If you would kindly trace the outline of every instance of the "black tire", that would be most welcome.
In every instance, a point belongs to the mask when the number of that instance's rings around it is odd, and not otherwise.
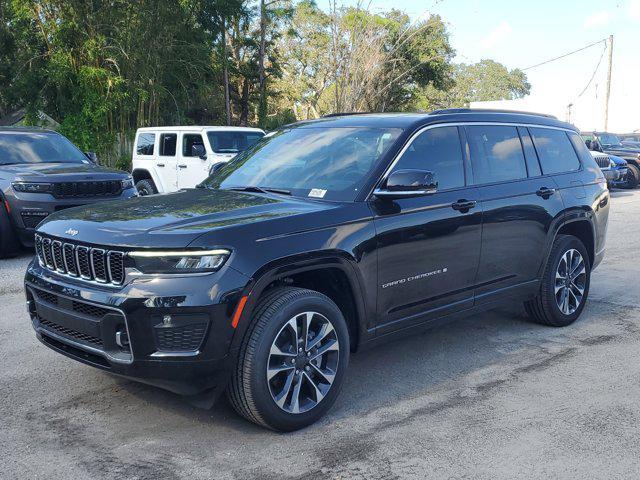
[[[633,189],[637,187],[640,180],[640,169],[636,166],[632,164],[627,165],[628,170],[625,179],[625,188],[629,189]]]
[[[0,258],[8,258],[16,256],[20,250],[20,244],[14,231],[12,223],[3,201],[0,198]]]
[[[135,185],[139,195],[142,196],[152,195],[158,193],[152,180],[148,179],[143,179],[138,181]]]
[[[321,418],[332,406],[340,391],[349,358],[349,336],[347,326],[340,309],[326,296],[318,292],[300,288],[284,287],[275,289],[267,294],[257,305],[254,316],[242,344],[236,368],[227,391],[231,404],[240,415],[257,424],[278,431],[293,431],[306,427]],[[285,328],[288,322],[297,316],[310,311],[316,312],[329,321],[334,330],[339,347],[337,354],[337,365],[333,382],[325,393],[322,399],[310,409],[301,413],[290,413],[277,405],[267,378],[267,372],[272,344]],[[291,372],[292,378],[301,378],[305,374],[300,369],[300,375]],[[293,385],[294,380],[288,385]]]
[[[569,235],[559,235],[554,242],[544,270],[538,295],[533,299],[525,302],[524,306],[527,313],[535,322],[549,326],[560,327],[568,326],[579,317],[587,301],[589,292],[591,268],[589,257],[585,246],[577,237]],[[584,276],[580,280],[583,291],[582,298],[574,311],[569,314],[564,313],[558,304],[556,296],[556,273],[565,254],[572,250],[578,250],[584,262]]]

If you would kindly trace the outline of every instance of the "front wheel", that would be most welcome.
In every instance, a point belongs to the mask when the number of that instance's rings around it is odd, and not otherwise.
[[[236,369],[227,392],[230,400],[237,412],[251,421],[271,429],[282,431],[293,431],[310,425],[323,416],[335,402],[341,387],[349,358],[349,338],[347,326],[340,309],[326,296],[318,292],[304,289],[287,287],[277,289],[270,293],[259,303],[251,326],[242,345]]]
[[[555,240],[544,271],[539,292],[535,298],[526,302],[524,306],[530,317],[535,321],[542,324],[559,327],[570,325],[579,317],[586,303],[589,291],[591,267],[587,251],[584,245],[577,237],[569,235],[559,235]]]
[[[142,196],[146,196],[156,194],[157,192],[152,180],[147,179],[143,179],[138,181],[135,185],[139,195]]]
[[[627,173],[625,179],[625,188],[630,189],[636,188],[640,180],[640,169],[634,165],[628,163],[627,169]]]

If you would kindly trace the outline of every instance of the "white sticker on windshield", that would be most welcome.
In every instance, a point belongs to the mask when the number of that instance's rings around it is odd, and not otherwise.
[[[309,192],[308,197],[321,198],[323,198],[325,195],[327,191],[327,190],[320,189],[316,189],[314,188]]]

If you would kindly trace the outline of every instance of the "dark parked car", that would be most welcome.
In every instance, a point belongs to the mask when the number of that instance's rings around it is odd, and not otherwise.
[[[344,380],[351,353],[401,336],[414,335],[437,322],[491,308],[503,302],[523,302],[532,320],[556,327],[572,324],[580,315],[587,300],[591,272],[603,259],[610,198],[604,177],[574,127],[550,117],[479,110],[444,110],[426,114],[376,114],[331,117],[282,127],[224,165],[196,189],[60,212],[47,218],[38,228],[37,256],[27,269],[25,280],[28,308],[37,337],[53,350],[97,368],[188,395],[205,405],[225,390],[236,410],[251,421],[283,432],[303,427],[319,419],[333,404]]]
[[[623,144],[618,136],[615,134],[604,132],[583,132],[582,137],[590,150],[601,152],[616,156],[624,159],[627,163],[626,188],[633,188],[637,187],[640,180],[640,147],[633,146],[629,144]]]
[[[128,173],[97,166],[93,154],[84,154],[67,139],[56,132],[35,128],[4,128],[0,129],[0,258],[16,253],[20,245],[33,246],[36,226],[51,213],[74,206],[136,196],[131,177]]]

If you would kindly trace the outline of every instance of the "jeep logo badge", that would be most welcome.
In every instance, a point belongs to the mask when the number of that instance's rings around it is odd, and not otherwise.
[[[65,233],[71,236],[76,236],[78,234],[78,230],[72,229],[74,228],[69,228],[69,229],[65,231]]]

